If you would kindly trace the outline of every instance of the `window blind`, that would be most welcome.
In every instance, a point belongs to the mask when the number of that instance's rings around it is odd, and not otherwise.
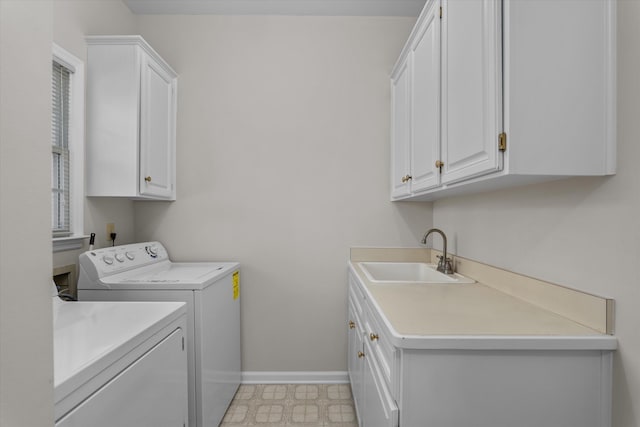
[[[70,84],[71,70],[56,62],[52,61],[52,124],[51,129],[52,135],[52,229],[54,238],[71,235],[70,212],[69,146],[69,120]]]

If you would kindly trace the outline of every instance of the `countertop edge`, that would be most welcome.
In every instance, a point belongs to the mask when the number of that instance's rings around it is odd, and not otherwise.
[[[439,336],[434,335],[428,336],[403,336],[392,334],[391,343],[398,348],[409,350],[429,349],[436,350],[441,349],[458,350],[585,350],[612,351],[617,349],[617,341],[615,337],[606,335],[600,336],[529,336],[525,335],[517,336],[505,336],[485,335],[463,336],[465,335]]]

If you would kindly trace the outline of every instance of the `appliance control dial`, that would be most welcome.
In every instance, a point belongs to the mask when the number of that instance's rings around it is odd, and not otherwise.
[[[128,259],[133,261],[135,258],[135,254],[132,252],[126,252],[125,254]]]
[[[156,245],[152,245],[150,246],[146,246],[145,249],[148,254],[153,258],[156,258],[158,254],[157,247]]]
[[[116,254],[115,257],[116,260],[121,263],[125,261],[125,258],[123,254]]]
[[[104,263],[108,265],[112,265],[114,261],[114,259],[112,257],[105,255],[102,259]]]

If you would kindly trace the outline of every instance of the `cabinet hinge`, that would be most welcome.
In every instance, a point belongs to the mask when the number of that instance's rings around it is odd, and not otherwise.
[[[440,19],[442,19],[443,13],[443,9],[441,5],[439,8],[439,15]]]
[[[499,151],[503,151],[502,152],[506,151],[507,147],[507,136],[505,132],[503,132],[499,134],[498,139],[498,145]]]

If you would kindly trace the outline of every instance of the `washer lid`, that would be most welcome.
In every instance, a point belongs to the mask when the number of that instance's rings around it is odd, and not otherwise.
[[[205,288],[238,267],[239,263],[231,262],[200,262],[182,263],[164,262],[154,265],[129,271],[102,279],[102,283],[113,289],[191,289],[196,290]]]

